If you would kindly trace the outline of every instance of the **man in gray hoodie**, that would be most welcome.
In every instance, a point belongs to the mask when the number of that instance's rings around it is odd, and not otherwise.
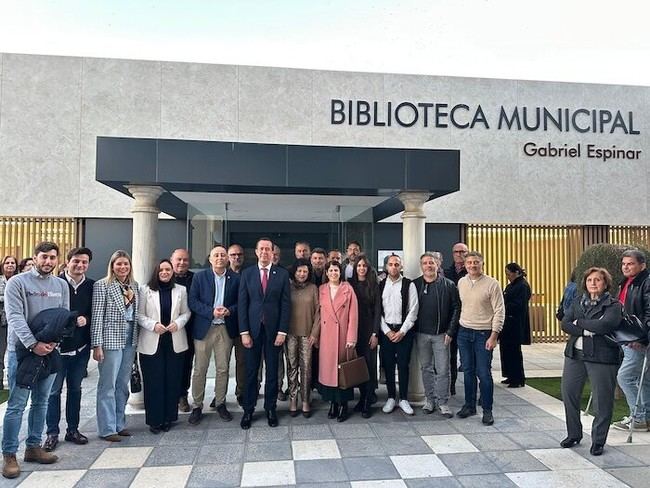
[[[57,344],[40,342],[36,340],[28,325],[40,311],[53,308],[69,308],[69,290],[65,282],[52,275],[57,266],[59,249],[54,242],[41,242],[36,247],[34,253],[34,267],[28,272],[12,277],[7,283],[5,293],[5,304],[8,326],[8,364],[9,396],[3,426],[2,450],[3,454],[3,476],[7,478],[17,478],[21,473],[16,458],[21,421],[28,401],[31,394],[31,403],[28,424],[28,431],[24,461],[50,464],[58,461],[58,456],[43,451],[41,444],[49,396],[56,373],[40,381],[30,390],[16,385],[16,372],[17,368],[16,347],[19,340],[29,351],[40,356],[45,356],[51,353]]]

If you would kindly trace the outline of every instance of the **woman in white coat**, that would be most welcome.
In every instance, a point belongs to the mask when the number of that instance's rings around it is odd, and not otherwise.
[[[187,334],[184,328],[191,315],[188,305],[187,292],[185,287],[175,284],[172,265],[169,260],[163,259],[157,266],[148,284],[140,289],[138,322],[140,326],[138,349],[143,379],[146,422],[150,427],[150,431],[156,434],[170,429],[171,425],[178,417],[178,393],[181,387],[184,353],[188,348]]]

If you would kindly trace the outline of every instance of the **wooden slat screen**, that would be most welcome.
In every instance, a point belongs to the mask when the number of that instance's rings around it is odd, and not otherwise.
[[[60,258],[59,263],[63,263],[63,258],[69,250],[77,246],[81,234],[79,225],[74,218],[49,218],[27,217],[0,217],[0,259],[7,255],[14,255],[19,260],[23,258],[32,256],[35,245],[39,242],[45,240],[52,241],[58,244],[60,249]]]
[[[530,304],[530,311],[533,342],[558,342],[566,339],[554,314],[572,270],[583,249],[583,232],[581,227],[517,225],[482,225],[468,224],[466,242],[470,250],[480,251],[485,257],[485,272],[499,280],[504,288],[507,283],[505,272],[505,265],[514,261],[526,269],[533,294]]]
[[[647,249],[650,249],[650,227],[613,226],[609,226],[609,242],[613,244],[637,246]]]

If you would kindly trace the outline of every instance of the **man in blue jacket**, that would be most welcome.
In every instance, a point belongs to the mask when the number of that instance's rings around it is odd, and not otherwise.
[[[200,271],[194,275],[189,295],[189,305],[194,315],[193,331],[195,356],[192,384],[193,409],[188,422],[194,425],[201,421],[206,379],[210,356],[214,354],[216,365],[215,390],[215,405],[220,418],[225,421],[233,420],[226,406],[226,395],[228,387],[229,367],[234,338],[238,336],[237,313],[238,292],[240,276],[229,269],[228,255],[225,246],[217,245],[211,250],[209,258],[211,268]]]
[[[246,429],[250,428],[258,396],[257,373],[263,355],[266,361],[265,390],[264,406],[269,426],[274,427],[278,425],[276,410],[278,387],[277,375],[279,354],[286,338],[291,314],[291,306],[289,274],[285,269],[272,263],[273,255],[273,243],[270,238],[264,237],[258,240],[256,245],[257,265],[245,269],[241,274],[238,309],[239,315],[239,330],[245,351],[246,369],[246,385],[244,401],[244,414],[241,421],[241,428]]]

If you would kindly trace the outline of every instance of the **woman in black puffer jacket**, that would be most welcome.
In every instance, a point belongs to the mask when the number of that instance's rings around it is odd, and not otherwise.
[[[570,335],[565,351],[565,359],[562,377],[562,395],[565,408],[568,437],[561,442],[562,447],[572,447],[580,442],[582,435],[582,425],[580,419],[580,399],[585,382],[589,378],[596,412],[592,426],[592,445],[590,451],[592,455],[601,455],[606,441],[613,410],[617,371],[622,359],[621,347],[606,336],[619,327],[622,319],[622,305],[608,293],[612,286],[612,277],[606,269],[591,267],[584,273],[582,288],[585,292],[580,299],[574,300],[572,307],[562,320],[562,329]]]

